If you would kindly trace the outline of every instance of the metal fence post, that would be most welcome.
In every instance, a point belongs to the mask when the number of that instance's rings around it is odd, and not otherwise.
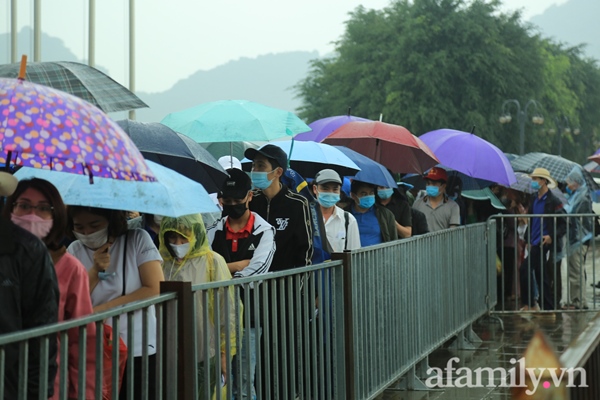
[[[343,264],[342,270],[343,276],[343,316],[342,314],[344,328],[342,334],[342,340],[336,340],[341,347],[337,353],[341,355],[338,359],[344,359],[345,368],[340,370],[340,375],[334,384],[342,391],[344,387],[346,392],[343,397],[338,396],[338,398],[352,400],[356,399],[355,386],[354,345],[353,322],[353,302],[352,285],[351,262],[351,252],[345,251],[344,253],[332,253],[332,260],[342,260]],[[336,315],[336,325],[339,326],[341,322]]]
[[[160,293],[177,292],[177,300],[176,315],[172,315],[168,312],[163,313],[165,320],[163,327],[167,328],[164,333],[165,347],[167,350],[164,355],[164,359],[165,365],[177,365],[177,398],[184,400],[194,400],[194,381],[196,378],[195,373],[196,369],[194,365],[194,343],[195,339],[193,335],[195,319],[193,313],[193,294],[191,288],[191,282],[182,282],[166,281],[160,283]],[[169,373],[169,368],[163,368],[163,378],[166,384],[164,389],[168,390],[169,382],[166,378]],[[168,351],[171,347],[168,343],[176,343],[176,351]],[[175,322],[177,329],[175,330],[168,329]],[[167,394],[164,398],[169,398]]]

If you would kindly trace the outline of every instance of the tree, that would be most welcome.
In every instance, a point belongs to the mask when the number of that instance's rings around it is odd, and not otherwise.
[[[313,61],[310,75],[296,86],[303,103],[298,113],[304,118],[310,120],[341,114],[350,106],[354,115],[376,119],[383,113],[384,121],[401,125],[418,135],[440,128],[470,130],[475,125],[477,133],[507,152],[518,152],[519,131],[517,122],[504,125],[497,123],[505,99],[519,99],[523,105],[529,99],[538,99],[544,106],[543,112],[568,115],[573,121],[586,121],[586,132],[591,132],[599,126],[600,120],[597,115],[582,115],[598,98],[597,90],[584,83],[597,78],[598,68],[572,49],[567,49],[536,34],[533,27],[522,22],[520,12],[506,14],[499,11],[500,0],[399,0],[382,10],[369,10],[359,7],[352,13],[343,36],[336,44],[336,55],[328,59]],[[526,151],[551,151],[556,138],[548,134],[548,127],[526,123]],[[575,140],[569,153],[578,158],[591,150]]]

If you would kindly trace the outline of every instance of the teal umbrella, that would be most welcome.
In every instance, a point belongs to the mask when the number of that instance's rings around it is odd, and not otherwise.
[[[161,122],[177,132],[185,135],[200,143],[213,142],[262,141],[267,141],[308,131],[312,129],[291,112],[270,107],[261,104],[243,100],[226,100],[202,104],[182,111],[168,114]]]
[[[463,190],[461,194],[463,197],[468,198],[474,200],[484,201],[485,200],[489,200],[494,208],[501,210],[505,210],[506,208],[493,192],[492,192],[490,188],[486,187],[486,188],[475,190]]]

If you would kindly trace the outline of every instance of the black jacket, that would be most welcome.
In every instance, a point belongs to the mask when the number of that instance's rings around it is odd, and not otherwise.
[[[0,334],[10,333],[54,323],[58,321],[58,310],[59,292],[55,270],[45,245],[36,237],[3,218],[0,218],[0,308]],[[5,386],[4,399],[17,399],[19,364],[19,344],[6,346],[6,358],[4,382]],[[27,399],[38,399],[40,352],[39,341],[29,340]],[[56,358],[57,350],[57,335],[49,335],[48,388],[47,397],[52,396],[57,368]]]
[[[310,265],[313,252],[313,233],[309,206],[306,198],[289,190],[284,184],[276,196],[270,200],[260,191],[255,191],[249,209],[257,213],[276,229],[275,239],[276,249],[270,271],[278,271]]]

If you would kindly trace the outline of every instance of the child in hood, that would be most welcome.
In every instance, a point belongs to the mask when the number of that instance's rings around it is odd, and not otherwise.
[[[164,262],[163,267],[166,281],[189,281],[193,285],[233,279],[222,256],[210,249],[206,231],[201,214],[194,214],[176,218],[164,217],[161,223],[159,236],[160,240],[159,250]],[[217,351],[217,341],[214,336],[215,330],[215,322],[219,322],[221,335],[218,345],[221,359],[221,371],[225,380],[228,375],[226,369],[228,357],[232,357],[236,351],[236,339],[237,335],[236,317],[238,322],[242,321],[242,305],[235,295],[233,285],[225,288],[213,289],[208,291],[208,305],[203,301],[204,296],[199,292],[195,294],[198,353],[198,387],[201,398],[205,395],[208,386],[211,398],[216,384],[215,367]],[[219,296],[219,313],[215,314],[214,303],[217,296]],[[204,382],[204,368],[209,368],[209,382]],[[226,354],[226,344],[229,340],[231,354]],[[209,325],[204,326],[205,314],[207,312]],[[208,334],[208,349],[205,348],[205,334]],[[216,320],[215,315],[219,316]],[[228,299],[226,304],[226,295]]]

